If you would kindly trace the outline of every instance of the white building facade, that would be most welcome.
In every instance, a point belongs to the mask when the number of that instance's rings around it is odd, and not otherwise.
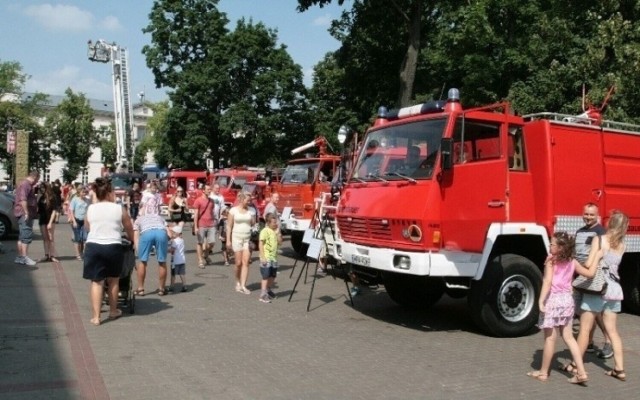
[[[88,99],[90,107],[93,109],[94,115],[93,127],[97,130],[104,128],[109,128],[115,124],[114,104],[113,101]],[[133,104],[133,124],[132,139],[134,148],[148,134],[153,134],[147,131],[147,121],[154,114],[151,108],[142,103]],[[76,178],[73,182],[78,182],[87,183],[102,175],[105,166],[101,160],[102,156],[100,148],[94,148],[85,168]],[[41,172],[41,180],[51,182],[58,179],[62,182],[62,170],[67,163],[64,159],[53,157],[50,167]],[[49,95],[48,100],[47,109],[52,109],[59,105],[66,97],[63,96]],[[154,164],[153,158],[153,154],[148,154],[146,164]],[[1,162],[0,164],[0,171],[4,171],[2,176],[9,176]],[[28,98],[34,94],[26,92],[23,97]]]

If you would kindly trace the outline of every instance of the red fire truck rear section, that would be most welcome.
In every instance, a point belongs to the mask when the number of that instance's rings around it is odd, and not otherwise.
[[[609,210],[618,209],[630,216],[630,228],[626,239],[627,251],[622,261],[621,272],[627,309],[640,313],[640,152],[640,127],[593,118],[544,113],[522,117],[512,114],[508,102],[467,110],[460,105],[458,91],[452,88],[448,101],[431,102],[397,111],[380,110],[378,118],[366,135],[357,161],[341,195],[337,215],[340,238],[336,246],[336,253],[364,279],[383,282],[390,297],[399,304],[412,307],[432,306],[444,293],[456,297],[466,296],[473,319],[482,330],[495,336],[519,336],[532,331],[538,316],[537,298],[541,285],[543,262],[547,254],[550,235],[556,231],[574,232],[583,225],[581,214],[584,203],[593,202],[599,206],[605,225]]]

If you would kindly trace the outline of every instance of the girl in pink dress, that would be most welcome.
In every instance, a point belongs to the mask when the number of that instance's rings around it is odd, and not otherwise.
[[[540,370],[530,372],[526,375],[543,382],[548,380],[552,360],[555,350],[555,344],[558,334],[561,334],[564,341],[570,351],[576,366],[577,373],[569,379],[569,383],[584,384],[589,380],[585,370],[581,353],[572,332],[572,323],[575,305],[572,295],[572,281],[577,262],[572,256],[574,252],[575,242],[566,232],[556,232],[551,239],[550,253],[545,262],[544,276],[539,301],[540,315],[538,325],[544,331],[544,343],[541,366]]]

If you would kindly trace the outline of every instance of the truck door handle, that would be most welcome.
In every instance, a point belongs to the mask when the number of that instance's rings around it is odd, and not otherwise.
[[[488,206],[491,208],[497,208],[505,206],[505,201],[493,200],[488,202]]]

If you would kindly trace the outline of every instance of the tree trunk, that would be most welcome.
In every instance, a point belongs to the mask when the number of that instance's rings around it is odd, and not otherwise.
[[[413,89],[418,59],[418,55],[420,48],[421,29],[422,5],[422,0],[414,0],[409,17],[408,26],[409,34],[407,48],[401,67],[400,74],[400,85],[398,99],[398,107],[405,107],[411,103],[413,96]]]

